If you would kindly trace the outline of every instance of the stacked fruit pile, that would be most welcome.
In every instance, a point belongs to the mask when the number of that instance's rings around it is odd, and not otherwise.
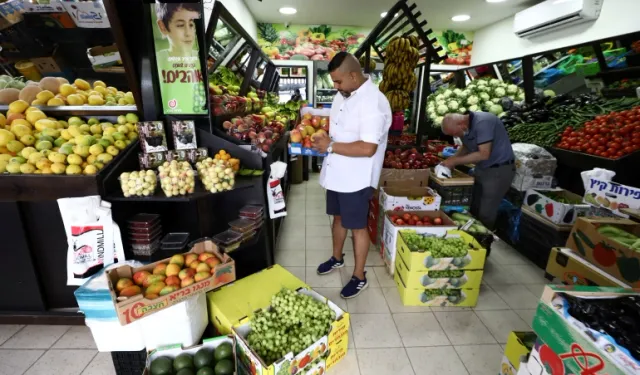
[[[0,104],[8,104],[18,100],[22,100],[32,105],[55,106],[78,106],[85,105],[100,106],[131,105],[135,104],[133,93],[120,91],[116,87],[108,86],[102,81],[94,81],[93,86],[85,80],[81,79],[76,79],[71,85],[65,78],[59,77],[46,77],[37,82],[29,81],[24,88],[20,90],[13,88],[6,88],[0,91]]]
[[[171,257],[168,263],[158,263],[153,269],[151,273],[148,271],[138,271],[133,274],[133,279],[127,278],[119,278],[115,287],[119,297],[129,297],[141,294],[148,299],[154,299],[211,277],[215,272],[215,267],[222,262],[212,253],[205,252],[198,255],[194,253],[181,254],[177,254]]]
[[[235,176],[234,169],[228,161],[217,159],[208,158],[197,163],[196,166],[199,176],[206,189],[212,193],[216,193],[221,191],[232,190],[235,184]]]
[[[11,103],[6,117],[0,113],[0,173],[7,172],[14,174],[66,174],[71,175],[84,174],[88,175],[95,174],[107,164],[127,146],[138,138],[137,129],[135,125],[138,121],[137,115],[129,114],[117,117],[117,123],[101,122],[95,118],[84,120],[78,117],[72,117],[67,120],[59,120],[49,117],[38,108],[32,107],[25,101],[19,100]]]
[[[232,136],[242,141],[251,143],[255,145],[265,152],[269,152],[272,145],[278,141],[285,131],[285,126],[280,117],[273,121],[268,121],[265,115],[250,115],[243,117],[236,117],[229,121],[223,122],[223,128]]]
[[[385,66],[383,72],[383,81],[380,82],[379,88],[385,95],[389,101],[393,112],[402,111],[408,108],[410,103],[409,95],[415,88],[417,83],[417,79],[414,72],[419,59],[418,44],[418,40],[416,36],[411,35],[406,37],[393,37],[385,50]]]
[[[176,159],[170,162],[166,162],[158,168],[161,187],[167,197],[190,194],[194,192],[195,186],[195,179],[194,172],[188,161],[178,162]]]
[[[328,135],[329,131],[330,123],[329,117],[319,116],[314,116],[309,113],[305,113],[302,118],[301,122],[295,129],[290,132],[290,141],[293,143],[302,143],[302,147],[311,148],[312,146],[312,142],[314,137],[321,134]]]
[[[383,168],[402,169],[425,169],[433,167],[440,163],[439,158],[434,154],[427,152],[421,153],[415,148],[408,150],[395,149],[395,151],[386,151],[385,158],[383,164]]]
[[[153,194],[157,184],[157,180],[155,172],[151,170],[135,171],[122,173],[119,178],[122,191],[125,197],[136,196],[149,196]]]
[[[188,353],[183,353],[172,359],[167,356],[161,356],[152,360],[149,367],[149,375],[167,375],[171,374],[182,375],[229,375],[234,374],[235,362],[234,354],[232,345],[227,342],[221,344],[213,350],[208,348],[203,348],[197,351],[193,356]]]
[[[232,168],[234,172],[237,172],[240,168],[240,160],[237,158],[233,158],[226,150],[222,149],[218,151],[214,157],[215,160],[221,160],[227,162]]]
[[[421,217],[416,214],[405,213],[401,216],[397,215],[392,215],[388,218],[396,225],[401,226],[407,225],[412,226],[438,226],[443,225],[443,221],[440,217],[432,218],[427,215]]]
[[[290,352],[296,355],[328,333],[332,323],[336,318],[335,313],[329,306],[307,295],[284,289],[272,297],[271,309],[267,311],[263,310],[257,312],[251,320],[251,331],[247,337],[248,342],[251,347],[263,360],[267,364],[271,364]]]

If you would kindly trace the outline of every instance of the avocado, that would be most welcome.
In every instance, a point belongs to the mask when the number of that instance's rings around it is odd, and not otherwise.
[[[172,374],[173,370],[172,361],[169,357],[160,357],[153,360],[150,365],[150,371],[151,375],[167,375]]]
[[[175,375],[196,375],[195,370],[194,370],[190,368],[184,368],[175,373],[177,374]]]
[[[215,375],[215,372],[212,368],[207,366],[208,367],[203,367],[198,370],[196,374],[197,375]]]
[[[195,354],[193,362],[195,366],[195,368],[199,369],[203,367],[214,367],[214,356],[212,351],[206,348],[201,349]]]
[[[233,374],[234,370],[234,367],[232,362],[228,359],[222,359],[216,364],[215,369],[215,375],[229,375]]]
[[[194,363],[193,359],[191,355],[187,353],[184,353],[179,355],[174,359],[173,363],[173,367],[176,372],[182,369],[187,368],[193,369],[194,367]]]
[[[220,361],[224,359],[229,359],[233,357],[233,349],[231,344],[226,342],[225,342],[216,347],[214,355],[216,361]]]

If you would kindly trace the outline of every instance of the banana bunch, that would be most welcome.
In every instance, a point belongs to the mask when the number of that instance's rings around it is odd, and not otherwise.
[[[385,93],[385,94],[390,104],[391,108],[393,112],[402,111],[410,106],[410,101],[408,92],[401,90],[391,90]]]
[[[394,63],[386,63],[383,72],[383,77],[389,81],[389,83],[395,86],[398,86],[410,79],[410,76],[415,76],[413,71],[414,67],[407,63],[400,64]]]
[[[376,63],[374,62],[372,58],[370,58],[369,65],[369,71],[374,71],[376,67]],[[362,55],[359,60],[360,64],[363,69],[365,68],[365,55]]]
[[[386,57],[388,62],[398,63],[401,64],[405,62],[415,66],[418,62],[419,58],[418,43],[417,37],[411,35],[407,37],[393,37],[386,48]]]

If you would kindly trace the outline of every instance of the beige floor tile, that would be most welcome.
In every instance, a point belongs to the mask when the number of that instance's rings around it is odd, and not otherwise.
[[[427,312],[431,312],[431,309],[429,307],[417,306],[404,306],[401,301],[400,296],[396,287],[385,287],[387,288],[382,288],[382,290],[388,305],[392,313],[406,313]]]
[[[80,375],[85,368],[98,353],[96,350],[81,350],[77,349],[71,350],[51,349],[44,354],[24,375],[50,375],[55,368],[55,373],[69,375]]]
[[[439,346],[450,345],[450,342],[433,314],[434,313],[404,313],[400,314],[393,314],[393,318],[402,340],[405,347]]]
[[[375,267],[371,267],[374,271],[376,275],[378,282],[381,287],[396,287],[395,281],[394,280],[387,270],[387,268],[383,266],[379,266]]]
[[[526,284],[546,284],[547,282],[544,276],[545,271],[534,264],[528,265],[514,265],[508,266],[511,273],[519,276],[519,283]]]
[[[496,262],[502,265],[528,265],[532,263],[523,255],[509,245],[505,242],[500,240],[492,243],[491,250],[492,248],[491,256]]]
[[[305,225],[314,226],[325,226],[329,227],[330,223],[329,220],[329,216],[322,212],[312,213],[311,214],[308,210],[306,215],[305,218]]]
[[[332,237],[322,236],[315,237],[311,237],[307,236],[306,241],[306,249],[311,250],[321,250],[332,251],[333,247],[333,242]]]
[[[357,349],[358,362],[361,374],[390,375],[415,375],[404,348],[386,349]]]
[[[338,288],[342,287],[339,272],[332,272],[328,274],[322,275],[317,275],[317,267],[306,267],[306,283],[313,288]]]
[[[347,300],[343,299],[340,295],[342,289],[341,287],[337,288],[319,288],[317,287],[312,289],[322,295],[334,303],[344,311],[348,311]]]
[[[314,210],[322,211],[326,212],[326,201],[323,199],[313,200],[309,200],[309,195],[307,195],[306,207],[307,211],[312,210],[316,211]]]
[[[320,264],[326,262],[331,258],[332,254],[331,248],[324,251],[314,250],[306,250],[306,267],[312,267],[317,268]],[[338,272],[337,270],[333,272]]]
[[[385,348],[402,347],[402,342],[396,328],[391,314],[351,314],[351,324],[353,331],[355,342],[355,347],[360,349],[367,348]],[[364,374],[369,374],[370,372],[363,371]]]
[[[548,283],[538,283],[534,284],[525,284],[525,286],[530,292],[536,296],[541,297],[545,288]]]
[[[525,322],[518,314],[511,310],[496,310],[494,311],[476,311],[476,314],[490,331],[496,340],[500,343],[506,343],[510,332],[513,331],[526,331],[530,329],[530,325]]]
[[[285,250],[300,250],[305,251],[305,234],[304,229],[300,232],[288,233],[283,233],[283,235],[279,237],[278,242],[276,246],[278,249]]]
[[[351,314],[356,313],[369,314],[384,313],[389,313],[389,309],[382,291],[381,288],[368,287],[367,289],[363,291],[356,297],[347,299],[348,312]]]
[[[380,253],[369,251],[367,257],[365,265],[371,267],[379,266],[383,266],[384,263],[379,254]],[[355,266],[355,261],[353,257],[353,251],[347,250],[347,244],[351,245],[350,242],[346,240],[345,247],[345,254],[346,252],[345,261],[346,266]]]
[[[24,325],[0,325],[0,345],[2,344],[24,327]]]
[[[358,364],[357,354],[355,349],[348,351],[345,357],[341,360],[334,366],[329,369],[328,372],[329,375],[361,375]]]
[[[454,347],[468,371],[472,375],[495,375],[499,366],[503,354],[503,350],[500,345],[495,344],[493,345],[480,345],[458,346]]]
[[[368,284],[369,284],[368,288],[380,288],[380,285],[377,279],[377,277],[372,267],[365,267],[366,276]],[[349,267],[345,266],[345,267],[339,269],[341,276],[341,281],[343,285],[346,285],[351,279],[353,275],[353,267]]]
[[[91,332],[89,328],[85,326],[73,326],[54,344],[53,348],[60,349],[97,349],[96,345]]]
[[[277,249],[275,252],[275,262],[283,266],[305,266],[305,258],[306,252],[297,250],[283,250]]]
[[[528,289],[523,285],[498,285],[491,288],[513,309],[533,309],[537,307],[540,296],[536,296]]]
[[[285,268],[295,276],[304,282],[306,282],[306,267],[298,266],[299,267],[291,266],[287,266],[283,268]]]
[[[489,260],[485,263],[485,267],[483,275],[483,281],[491,286],[504,285],[519,284],[519,277],[515,274],[511,272],[509,266],[503,266],[498,264],[489,257]]]
[[[472,310],[463,312],[436,312],[434,313],[442,328],[453,345],[486,344],[497,343],[489,331]]]
[[[0,375],[18,375],[22,374],[40,358],[45,352],[44,350],[24,350],[0,349]],[[52,372],[57,373],[57,370]]]
[[[486,310],[500,310],[509,309],[509,307],[505,301],[501,299],[499,295],[487,284],[482,284],[481,286],[477,304],[473,309],[477,311]]]
[[[535,309],[525,309],[523,310],[514,310],[515,313],[519,315],[521,319],[531,327],[534,318],[537,310]]]
[[[316,226],[311,226],[307,225],[305,231],[307,239],[312,238],[332,238],[332,233],[331,229],[328,225]]]
[[[109,353],[98,353],[82,373],[82,375],[112,375],[116,373],[111,354]]]
[[[411,363],[416,375],[469,375],[453,346],[439,346],[437,347],[406,348],[406,350]]]
[[[21,330],[2,345],[2,348],[19,349],[49,349],[71,326],[55,325],[29,325]]]

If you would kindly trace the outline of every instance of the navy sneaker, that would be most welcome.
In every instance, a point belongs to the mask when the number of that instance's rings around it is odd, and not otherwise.
[[[336,269],[344,267],[344,255],[343,253],[343,258],[342,260],[338,260],[334,257],[333,256],[327,261],[323,263],[318,267],[317,272],[320,275],[324,275],[329,273]]]
[[[351,280],[344,287],[341,292],[341,297],[345,299],[353,298],[357,296],[364,290],[368,287],[368,283],[366,279],[366,271],[365,274],[365,278],[362,280],[354,276],[352,276]]]

